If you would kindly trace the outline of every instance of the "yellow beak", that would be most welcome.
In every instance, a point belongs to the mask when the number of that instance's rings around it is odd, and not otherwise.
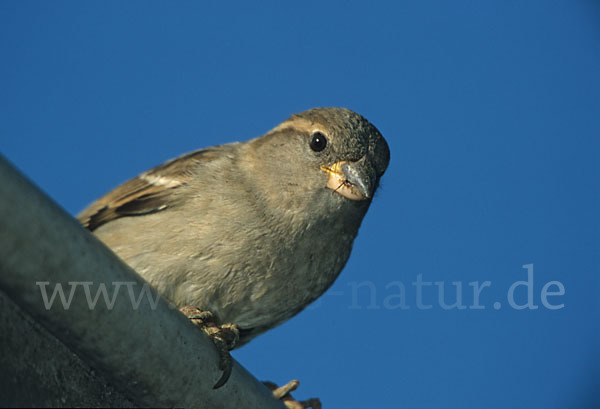
[[[371,195],[371,182],[363,180],[365,179],[356,169],[356,167],[353,163],[345,161],[341,161],[329,166],[321,166],[322,170],[329,174],[327,186],[335,192],[351,200],[358,201],[368,199]]]

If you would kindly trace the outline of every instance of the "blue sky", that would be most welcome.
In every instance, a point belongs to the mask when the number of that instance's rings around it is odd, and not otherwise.
[[[72,214],[119,183],[170,158],[194,149],[258,136],[292,114],[315,106],[344,106],[363,114],[379,128],[390,144],[392,159],[380,190],[364,222],[345,270],[327,294],[298,316],[233,353],[257,377],[282,383],[296,377],[302,381],[297,397],[319,396],[327,408],[588,408],[600,406],[599,300],[600,282],[599,150],[600,122],[600,4],[590,1],[436,1],[400,2],[274,2],[257,5],[240,2],[0,2],[0,151]],[[538,309],[514,309],[507,298],[511,284],[528,279],[526,264],[533,264],[532,302]],[[422,286],[422,302],[433,308],[419,309],[415,284],[419,276],[423,282],[442,282],[448,305],[456,298],[454,282],[461,286],[464,309],[443,309],[438,300],[438,285]],[[480,309],[474,309],[472,282],[491,284],[480,291]],[[514,303],[527,304],[527,288],[522,284],[514,290]],[[547,295],[547,305],[564,305],[553,311],[542,304],[544,285],[548,294],[564,288],[564,295]],[[400,306],[400,287],[405,287],[405,310]]]

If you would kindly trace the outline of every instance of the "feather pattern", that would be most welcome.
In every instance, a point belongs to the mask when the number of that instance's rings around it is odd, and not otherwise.
[[[192,179],[194,174],[193,169],[202,161],[214,159],[218,156],[213,148],[199,150],[180,156],[139,175],[121,185],[96,202],[77,217],[83,225],[91,231],[93,231],[104,224],[121,217],[130,216],[138,216],[158,212],[166,209],[173,204],[170,199],[173,191],[185,185]]]

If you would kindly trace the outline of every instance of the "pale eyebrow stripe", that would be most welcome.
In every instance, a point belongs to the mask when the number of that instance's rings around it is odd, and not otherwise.
[[[303,118],[293,118],[282,123],[267,133],[277,132],[292,128],[302,132],[306,132],[309,133],[315,131],[320,131],[327,135],[327,132],[324,131],[325,127],[321,124],[316,122],[313,122]]]

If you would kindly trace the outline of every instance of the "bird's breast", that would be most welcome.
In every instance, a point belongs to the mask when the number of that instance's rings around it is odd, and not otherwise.
[[[249,255],[242,265],[232,266],[216,292],[217,296],[211,302],[212,308],[217,310],[222,321],[235,323],[243,327],[272,327],[292,317],[325,292],[336,279],[349,257],[356,231],[341,231],[330,222],[324,221],[320,223],[309,224],[303,229],[291,229],[280,226],[274,226],[268,231],[263,231],[260,238],[244,241],[239,248],[240,253]]]

